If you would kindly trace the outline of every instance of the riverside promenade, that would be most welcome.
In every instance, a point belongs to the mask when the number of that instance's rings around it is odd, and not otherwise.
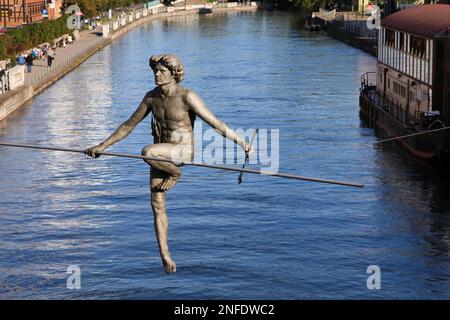
[[[112,39],[104,38],[93,30],[80,31],[76,41],[64,48],[63,47],[55,49],[55,58],[51,68],[47,66],[47,59],[41,60],[36,58],[33,62],[32,73],[25,72],[25,85],[21,86],[14,90],[6,92],[0,95],[0,121],[4,119],[13,112],[19,108],[36,95],[75,68],[93,54],[111,42]]]
[[[162,6],[150,9],[140,10],[111,22],[109,25],[98,26],[96,30],[86,30],[80,31],[74,42],[64,47],[57,48],[55,51],[55,58],[51,68],[47,66],[47,59],[41,60],[37,59],[32,62],[34,63],[31,74],[25,71],[25,85],[13,90],[0,95],[0,121],[4,119],[31,99],[42,91],[78,66],[92,55],[113,41],[136,27],[152,20],[177,16],[197,14],[201,13],[200,6],[187,6],[174,8]],[[247,11],[252,10],[257,10],[258,6],[254,2],[248,5],[213,6],[213,12]]]
[[[50,69],[47,65],[47,59],[35,59],[33,62],[33,66],[31,74],[25,71],[25,84],[35,87],[35,90],[39,89],[40,83],[48,81],[50,79],[66,69],[68,65],[72,64],[76,59],[81,57],[83,53],[87,53],[96,48],[101,47],[109,42],[108,39],[101,37],[101,28],[97,28],[96,30],[84,30],[79,33],[78,39],[71,44],[64,47],[60,47],[55,50],[55,58]]]

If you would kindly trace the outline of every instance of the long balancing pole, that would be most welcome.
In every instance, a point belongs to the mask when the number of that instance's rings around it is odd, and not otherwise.
[[[336,180],[332,180],[308,177],[285,173],[280,173],[262,170],[243,168],[238,168],[220,165],[213,165],[200,163],[186,162],[178,162],[166,159],[142,156],[143,155],[135,155],[119,153],[104,152],[100,152],[97,154],[108,156],[139,159],[143,159],[175,163],[181,165],[185,165],[208,168],[231,171],[273,176],[277,177],[300,180],[315,182],[338,185],[358,188],[362,188],[366,185],[359,183],[355,183]],[[67,152],[80,153],[85,153],[85,150],[67,148],[31,145],[27,144],[7,143],[0,142],[0,146],[10,147],[25,148],[43,150]]]

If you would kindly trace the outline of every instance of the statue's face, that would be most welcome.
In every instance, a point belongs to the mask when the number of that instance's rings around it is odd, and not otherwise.
[[[174,78],[171,73],[169,69],[164,66],[160,64],[157,64],[154,70],[154,76],[156,85],[163,85],[168,84],[174,81]]]

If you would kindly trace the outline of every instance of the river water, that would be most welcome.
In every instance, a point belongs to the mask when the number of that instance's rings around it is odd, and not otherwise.
[[[450,205],[448,180],[432,168],[388,147],[377,150],[370,144],[378,139],[372,130],[361,126],[358,114],[358,91],[360,74],[375,69],[376,59],[363,52],[334,40],[321,33],[307,33],[294,13],[260,12],[189,16],[151,22],[130,32],[99,52],[0,124],[0,140],[84,149],[101,141],[132,113],[147,90],[153,87],[153,78],[147,63],[151,54],[170,52],[178,54],[185,65],[186,77],[182,84],[196,91],[216,115],[234,128],[279,128],[279,171],[308,176],[366,183],[364,190],[247,174],[242,185],[236,183],[237,174],[224,174],[220,171],[186,167],[181,181],[168,195],[171,249],[179,271],[169,276],[163,273],[155,239],[149,202],[148,167],[142,161],[103,157],[95,160],[79,154],[0,148],[0,298],[173,299],[243,299],[426,298],[450,298]],[[151,142],[150,122],[147,118],[128,138],[108,150],[138,154],[143,146]],[[67,267],[77,265],[81,272],[81,290],[70,290],[66,288]],[[367,267],[377,264],[381,273],[381,289],[369,290]]]

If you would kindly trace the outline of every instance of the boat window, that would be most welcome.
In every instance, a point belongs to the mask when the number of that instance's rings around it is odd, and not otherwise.
[[[410,43],[409,53],[418,57],[423,58],[425,57],[426,47],[426,41],[425,39],[413,36],[411,36]]]
[[[405,36],[405,34],[401,32],[399,34],[399,48],[400,50],[404,50]]]
[[[386,33],[385,44],[388,46],[394,47],[395,43],[395,32],[393,30],[387,29],[386,28]]]

